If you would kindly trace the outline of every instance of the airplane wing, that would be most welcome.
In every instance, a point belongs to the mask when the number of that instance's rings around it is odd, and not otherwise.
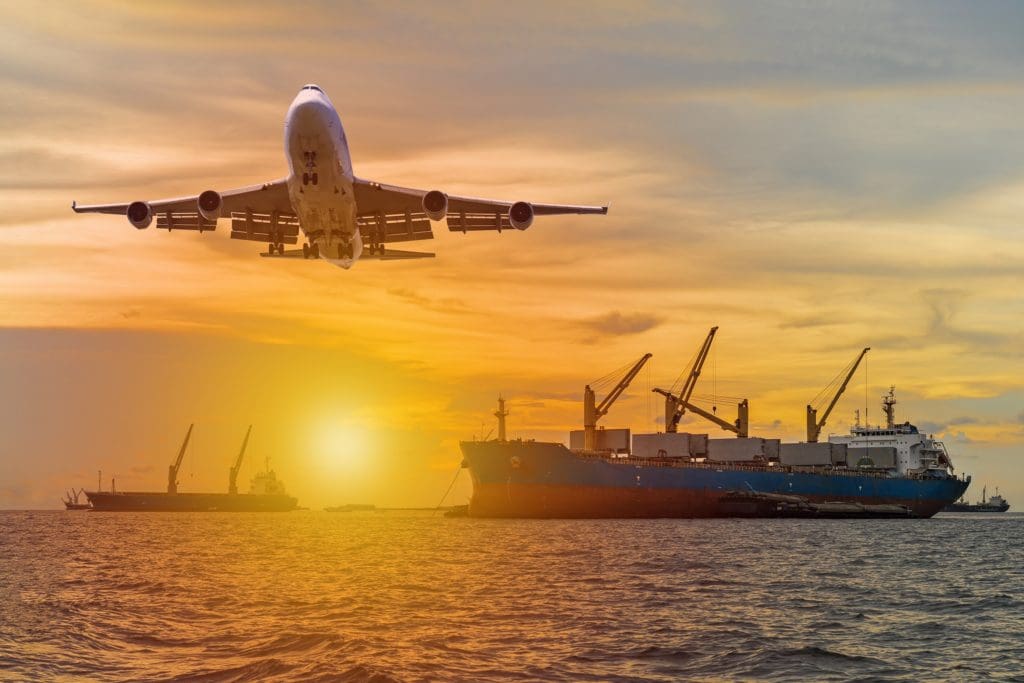
[[[504,201],[460,196],[397,186],[356,178],[354,184],[358,220],[370,230],[371,241],[374,236],[382,237],[379,242],[401,241],[432,238],[429,219],[424,210],[424,199],[429,194],[446,199],[446,218],[449,231],[505,230],[514,228],[527,229],[535,216],[570,214],[607,214],[608,206],[562,205]],[[512,214],[516,215],[518,225],[513,225]],[[372,231],[375,227],[383,229],[375,235]]]
[[[291,204],[285,179],[221,192],[205,192],[199,195],[150,201],[113,204],[81,205],[71,204],[75,213],[99,213],[124,215],[138,228],[147,227],[154,217],[160,229],[211,231],[216,229],[217,217],[231,218],[232,224],[231,238],[257,241],[296,244],[299,228],[298,219]],[[205,201],[206,214],[200,211],[200,201]]]

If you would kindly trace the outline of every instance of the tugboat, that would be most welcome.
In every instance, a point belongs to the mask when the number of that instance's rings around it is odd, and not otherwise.
[[[71,488],[71,491],[66,493],[65,497],[62,502],[63,502],[67,510],[89,510],[93,508],[88,501],[84,502],[80,502],[80,496],[84,493],[84,489],[76,490]]]
[[[942,512],[974,512],[997,513],[1006,512],[1010,506],[1002,496],[997,492],[991,497],[986,498],[987,489],[983,487],[982,499],[977,503],[972,504],[964,500],[963,498],[944,507]]]

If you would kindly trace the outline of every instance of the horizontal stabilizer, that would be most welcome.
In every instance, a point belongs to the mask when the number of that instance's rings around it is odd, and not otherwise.
[[[372,255],[368,249],[364,249],[359,260],[402,260],[422,258],[434,258],[436,254],[428,252],[419,252],[391,249],[386,249],[381,253],[373,253]],[[260,253],[260,257],[275,258],[306,259],[312,261],[318,260],[317,259],[306,256],[301,249],[286,249],[283,254],[264,252]]]
[[[393,249],[386,249],[381,253],[371,254],[364,250],[359,260],[377,259],[375,260],[401,260],[423,258],[434,258],[436,255],[430,252],[421,252]]]

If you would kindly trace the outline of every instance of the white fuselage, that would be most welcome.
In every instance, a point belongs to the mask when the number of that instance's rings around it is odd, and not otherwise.
[[[353,188],[353,173],[347,141],[339,116],[330,100],[317,86],[304,86],[290,106],[285,123],[285,150],[289,165],[288,189],[291,203],[310,245],[318,251],[320,256],[344,268],[350,268],[362,251],[362,242],[356,219],[356,206]]]

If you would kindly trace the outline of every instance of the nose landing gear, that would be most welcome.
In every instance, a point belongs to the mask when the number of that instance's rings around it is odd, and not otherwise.
[[[302,175],[303,185],[318,185],[318,177],[316,159],[316,151],[305,151],[303,154],[306,161],[305,170]]]

